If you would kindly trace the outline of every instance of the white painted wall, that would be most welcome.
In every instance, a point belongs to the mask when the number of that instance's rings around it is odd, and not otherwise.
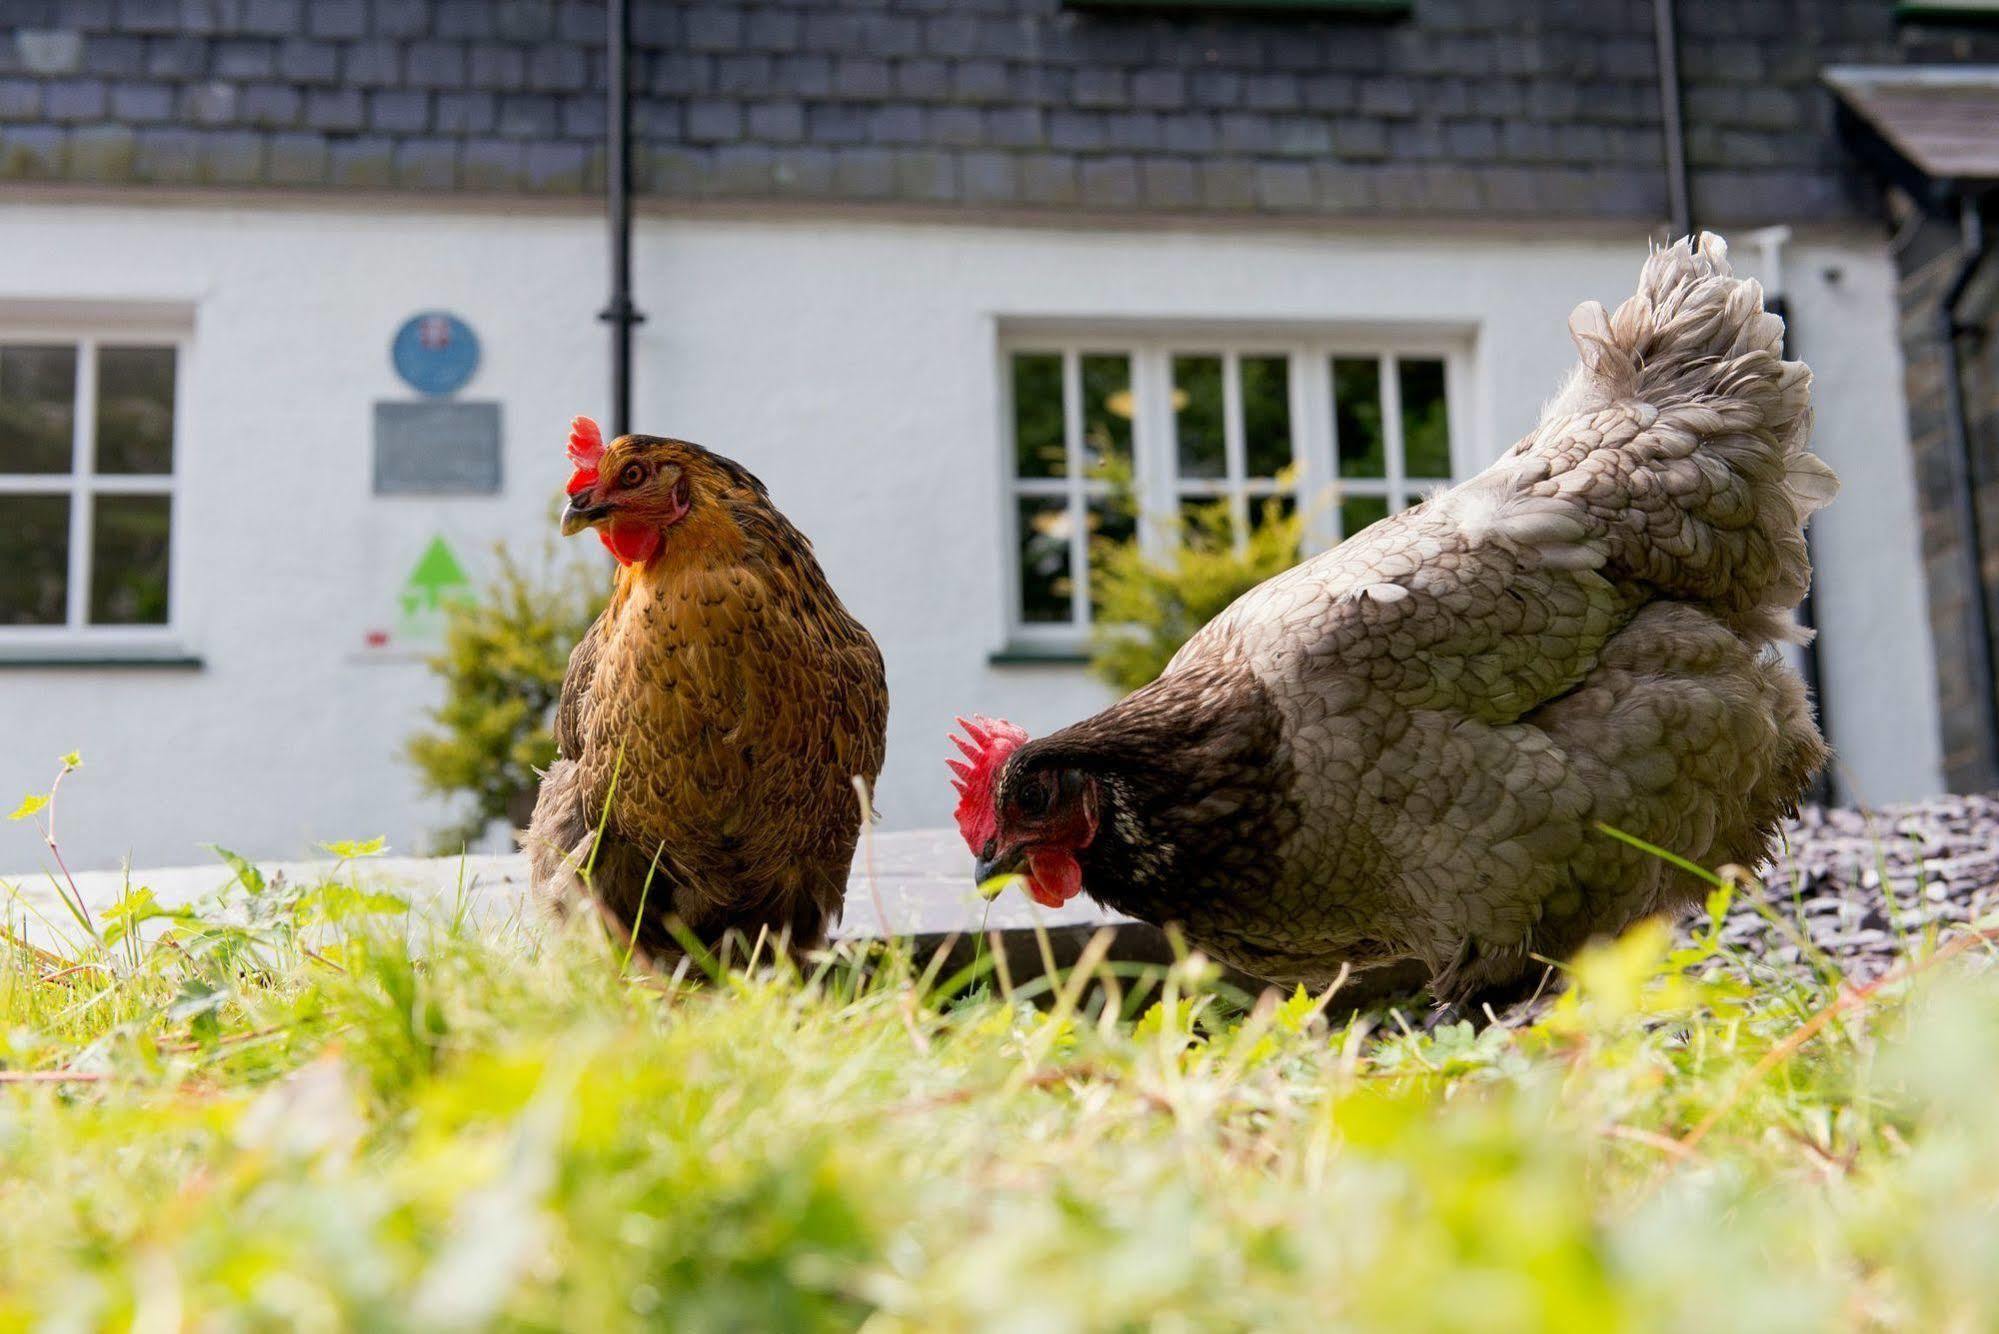
[[[564,423],[577,411],[602,415],[606,376],[601,229],[588,218],[13,202],[0,209],[0,332],[9,299],[173,300],[193,304],[197,328],[183,383],[180,623],[203,671],[0,669],[0,798],[45,786],[57,755],[77,747],[89,765],[63,791],[62,835],[77,865],[184,862],[211,840],[257,855],[294,855],[317,839],[376,835],[412,850],[442,813],[419,799],[398,750],[436,689],[418,664],[369,660],[360,641],[433,531],[472,552],[493,541],[540,542],[563,474]],[[1076,668],[988,665],[1003,636],[997,327],[1011,318],[1437,323],[1473,329],[1473,453],[1489,459],[1525,429],[1573,357],[1563,326],[1575,301],[1629,292],[1645,242],[1350,233],[1118,232],[889,222],[650,219],[638,236],[637,425],[699,440],[752,466],[817,546],[836,587],[885,648],[893,698],[889,760],[878,800],[892,827],[941,823],[950,809],[940,763],[952,714],[976,708],[1043,730],[1096,708],[1106,696]],[[1802,342],[1820,371],[1820,443],[1849,486],[1826,520],[1826,614],[1834,730],[1857,789],[1880,801],[1938,788],[1935,711],[1886,256],[1876,243],[1854,243],[1795,252],[1790,273]],[[485,363],[464,395],[504,404],[507,494],[494,500],[383,500],[370,495],[370,409],[376,399],[409,397],[388,364],[387,342],[402,317],[424,307],[457,311],[482,335]],[[34,866],[38,852],[24,826],[0,826],[0,867]]]
[[[1943,790],[1934,655],[1921,569],[1920,522],[1903,390],[1894,265],[1883,247],[1808,244],[1786,247],[1781,276],[1790,304],[1790,352],[1814,368],[1815,447],[1840,475],[1844,489],[1836,502],[1814,519],[1813,537],[1823,685],[1842,800],[1879,804]],[[1756,255],[1745,246],[1733,254],[1745,272],[1757,272]]]

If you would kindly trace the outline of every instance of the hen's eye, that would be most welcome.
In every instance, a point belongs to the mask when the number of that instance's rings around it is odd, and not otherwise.
[[[641,464],[633,463],[627,465],[620,474],[619,482],[622,486],[629,487],[638,485],[646,477],[645,469]]]
[[[1031,817],[1036,817],[1046,814],[1052,803],[1056,788],[1055,775],[1044,773],[1036,777],[1035,781],[1026,786],[1017,794],[1016,804],[1021,814]]]

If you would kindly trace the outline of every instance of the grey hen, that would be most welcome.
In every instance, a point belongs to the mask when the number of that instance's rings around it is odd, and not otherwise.
[[[1778,656],[1811,574],[1801,525],[1837,491],[1833,472],[1809,452],[1809,370],[1781,356],[1782,322],[1764,311],[1758,284],[1732,275],[1721,239],[1706,234],[1651,255],[1636,293],[1613,314],[1587,302],[1570,319],[1582,362],[1535,429],[1482,474],[1254,588],[1190,640],[1156,681],[1095,716],[1039,740],[982,719],[962,746],[960,824],[983,876],[1019,870],[1043,903],[1081,892],[1144,920],[1179,923],[1208,952],[1272,982],[1323,984],[1339,973],[1415,957],[1429,967],[1439,999],[1502,1001],[1540,979],[1536,956],[1556,956],[1699,894],[1699,880],[1598,830],[1606,824],[1705,865],[1755,864],[1827,755],[1800,681]]]

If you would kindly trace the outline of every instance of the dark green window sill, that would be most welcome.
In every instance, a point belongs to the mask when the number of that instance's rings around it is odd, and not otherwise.
[[[1079,647],[1068,647],[1027,643],[1010,643],[988,655],[988,664],[994,666],[1086,666],[1090,661],[1090,655]]]
[[[197,671],[205,668],[205,661],[200,657],[184,654],[143,654],[81,650],[62,653],[20,652],[0,648],[0,670],[144,670]]]
[[[1413,10],[1413,0],[1061,0],[1065,8],[1085,10],[1146,10],[1164,13],[1182,13],[1320,15],[1397,19],[1407,17]]]
[[[1972,0],[1968,3],[1952,3],[1948,0],[1904,0],[1895,6],[1895,15],[1900,20],[1922,22],[1978,24],[1999,24],[1999,0]]]

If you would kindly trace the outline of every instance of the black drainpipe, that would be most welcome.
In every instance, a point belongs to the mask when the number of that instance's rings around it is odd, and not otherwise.
[[[611,265],[611,287],[608,305],[597,317],[612,325],[611,423],[613,439],[630,431],[632,329],[646,318],[636,309],[631,296],[631,226],[630,75],[632,28],[629,0],[609,0],[607,38],[608,107],[606,172]]]
[[[1800,655],[1801,672],[1823,735],[1830,745],[1832,739],[1815,605],[1818,561],[1817,547],[1808,522],[1805,532],[1807,555],[1815,574],[1795,612],[1798,624],[1809,633]],[[1764,276],[1769,284],[1763,308],[1783,321],[1778,354],[1785,357],[1797,357],[1796,331],[1783,282],[1782,246],[1790,240],[1788,227],[1753,233],[1751,239],[1764,246]],[[1837,792],[1832,765],[1826,765],[1814,776],[1807,796],[1816,803],[1831,804]]]
[[[1951,490],[1957,528],[1961,536],[1967,580],[1968,664],[1973,708],[1978,711],[1985,754],[1981,783],[1999,782],[1999,701],[1995,701],[1991,620],[1982,557],[1985,550],[1977,498],[1980,480],[1966,412],[1959,354],[1960,338],[1974,327],[1959,318],[1958,308],[1986,256],[1985,225],[1978,200],[1969,196],[1962,201],[1960,263],[1939,304],[1937,317],[1944,372],[1944,408],[1950,443]]]
[[[1694,226],[1689,174],[1685,146],[1682,91],[1679,69],[1679,36],[1673,0],[1654,0],[1655,33],[1671,234],[1668,242],[1692,234]]]
[[[1832,739],[1815,607],[1815,596],[1818,579],[1817,556],[1808,521],[1805,532],[1807,555],[1813,566],[1812,578],[1796,611],[1797,623],[1811,634],[1801,651],[1802,674],[1822,732],[1829,745]],[[1766,298],[1765,309],[1785,322],[1779,354],[1789,357],[1794,335],[1787,299],[1781,292]],[[1833,766],[1828,763],[1813,777],[1808,796],[1815,802],[1828,805],[1835,797]]]

